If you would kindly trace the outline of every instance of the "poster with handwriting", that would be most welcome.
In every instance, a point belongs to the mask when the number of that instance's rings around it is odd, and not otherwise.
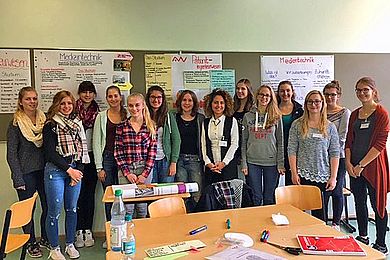
[[[70,90],[77,100],[78,97],[77,92],[78,86],[82,81],[87,80],[93,82],[96,88],[97,92],[96,100],[102,110],[107,108],[105,93],[106,88],[111,85],[116,85],[122,89],[122,95],[125,99],[130,91],[130,75],[132,55],[128,52],[81,51],[58,50],[34,50],[34,64],[35,84],[40,97],[40,103],[43,111],[47,111],[51,104],[53,96],[60,90]]]
[[[145,55],[145,71],[146,89],[151,86],[157,85],[163,88],[165,93],[168,100],[172,98],[172,72],[171,57],[168,55],[161,54],[163,55]]]
[[[184,71],[199,71],[222,70],[222,54],[159,54],[147,54],[145,57],[145,68],[146,90],[151,86],[148,82],[148,79],[159,76],[157,65],[158,66],[164,67],[163,64],[154,64],[149,62],[152,60],[162,59],[163,56],[170,60],[170,67],[167,65],[163,71],[167,77],[164,82],[160,82],[169,93],[166,93],[167,97],[172,99],[167,101],[171,104],[175,102],[177,93],[182,89],[184,89]],[[199,100],[203,98],[203,96],[198,96]],[[158,74],[155,77],[152,73]],[[153,71],[153,66],[157,67]],[[201,90],[204,85],[201,85],[200,88]],[[191,90],[195,90],[193,85]]]
[[[283,55],[279,56],[261,56],[260,66],[261,68],[261,84],[271,85],[276,90],[279,82],[281,81],[288,80],[292,82],[296,96],[295,100],[302,104],[307,93],[312,90],[322,90],[325,85],[334,79],[334,55],[304,55],[292,56]]]
[[[226,69],[222,70],[218,70],[210,71],[210,80],[211,90],[217,89],[218,88],[223,89],[228,92],[231,96],[233,98],[235,91],[235,70],[231,69]]]
[[[21,88],[27,86],[31,86],[30,54],[29,50],[15,49],[0,49],[0,113],[14,113],[16,110],[16,106],[18,97],[18,93]]]

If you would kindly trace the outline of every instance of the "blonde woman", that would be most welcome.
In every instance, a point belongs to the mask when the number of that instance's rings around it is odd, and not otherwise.
[[[143,184],[150,184],[153,176],[152,172],[155,161],[157,150],[157,142],[155,124],[151,118],[143,95],[139,93],[132,93],[127,100],[128,109],[130,113],[130,117],[117,127],[116,132],[114,154],[118,167],[122,172],[119,177],[119,183],[122,184],[130,183]],[[139,218],[145,218],[147,213],[147,203],[135,203],[136,215]],[[127,211],[134,216],[134,204],[126,205]]]
[[[338,169],[340,153],[340,149],[338,133],[335,125],[327,120],[327,112],[325,99],[320,91],[314,90],[308,93],[305,99],[304,106],[304,113],[302,117],[294,121],[291,127],[288,145],[288,153],[292,176],[292,182],[296,185],[313,185],[319,187],[324,197],[324,191],[329,191],[334,189],[336,185],[336,178]],[[322,220],[326,219],[322,209],[312,211],[312,215]]]
[[[258,89],[255,95],[257,103],[257,107],[253,107],[250,112],[245,114],[243,120],[243,126],[241,151],[242,159],[242,172],[246,177],[248,185],[253,189],[254,195],[254,204],[257,206],[275,204],[274,194],[279,174],[285,174],[284,162],[283,129],[280,110],[278,108],[276,97],[271,87],[266,85],[261,85]]]
[[[45,115],[42,111],[38,109],[38,98],[36,90],[31,87],[23,87],[19,92],[18,96],[17,109],[7,131],[7,161],[11,170],[11,177],[18,196],[19,200],[24,200],[32,197],[35,192],[38,191],[41,203],[42,212],[40,220],[41,241],[40,242],[42,246],[48,246],[45,223],[47,212],[47,206],[44,188],[44,177],[43,173],[44,165],[44,158],[42,146],[43,142],[42,130],[46,119]],[[28,255],[33,258],[42,257],[42,252],[39,245],[36,241],[34,227],[34,222],[32,219],[31,223],[23,227],[24,232],[30,231],[30,238],[27,250]]]

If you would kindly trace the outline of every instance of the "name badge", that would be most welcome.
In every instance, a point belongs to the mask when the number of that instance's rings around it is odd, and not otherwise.
[[[370,122],[364,122],[366,123],[361,123],[360,128],[361,129],[365,129],[369,128]]]
[[[323,135],[318,133],[313,133],[312,137],[315,138],[323,138]]]
[[[227,141],[225,141],[221,140],[220,142],[219,140],[219,146],[223,147],[227,147]]]

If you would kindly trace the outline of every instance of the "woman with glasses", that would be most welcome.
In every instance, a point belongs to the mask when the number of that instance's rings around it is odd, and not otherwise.
[[[283,127],[284,147],[284,157],[285,179],[285,185],[292,185],[291,175],[291,171],[290,166],[288,160],[287,148],[288,144],[289,132],[293,121],[302,116],[303,112],[302,105],[295,101],[295,94],[293,86],[290,81],[282,81],[278,84],[277,95],[278,106],[281,112],[282,116]]]
[[[341,88],[337,80],[333,80],[324,87],[323,92],[327,105],[327,119],[331,122],[335,124],[339,136],[340,150],[340,155],[338,171],[337,170],[336,187],[331,191],[325,192],[324,202],[325,214],[326,220],[328,215],[328,204],[330,196],[332,196],[332,208],[333,210],[332,225],[336,230],[340,231],[340,226],[339,228],[343,207],[344,198],[343,195],[343,189],[345,182],[345,176],[346,172],[345,163],[345,154],[344,149],[347,132],[349,118],[351,113],[349,109],[346,108],[339,105],[339,101],[341,96]]]
[[[390,190],[390,184],[388,160],[386,147],[386,143],[390,127],[388,113],[384,107],[379,104],[379,96],[375,81],[369,77],[363,77],[357,81],[355,88],[356,94],[362,106],[353,111],[350,118],[346,143],[346,167],[350,177],[350,186],[355,199],[355,206],[357,218],[359,235],[356,239],[368,245],[369,241],[367,230],[368,223],[367,192],[370,198],[371,205],[375,213],[376,235],[376,239],[373,248],[387,255],[388,250],[386,244],[386,233],[388,218],[386,207],[387,198],[387,194]]]
[[[234,99],[233,97],[234,103],[234,112],[233,116],[237,121],[239,129],[239,146],[235,154],[236,159],[238,164],[238,174],[239,178],[245,181],[245,176],[242,171],[242,162],[241,164],[242,159],[241,155],[242,125],[242,121],[245,113],[249,112],[254,104],[254,97],[252,89],[251,82],[247,79],[240,79],[236,85]]]
[[[257,108],[255,107],[249,112],[244,115],[243,123],[242,146],[241,144],[242,154],[242,172],[246,175],[248,185],[253,189],[254,195],[254,205],[258,206],[275,204],[275,196],[274,196],[279,174],[284,174],[284,163],[283,134],[283,129],[280,110],[278,109],[276,97],[271,87],[266,85],[261,85],[257,91],[255,96],[257,101]]]
[[[202,148],[202,153],[206,168],[205,171],[205,186],[209,185],[216,182],[231,180],[237,178],[237,164],[234,156],[238,146],[238,142],[239,138],[238,133],[238,125],[236,119],[232,117],[233,111],[233,101],[230,95],[225,90],[217,89],[205,96],[205,108],[206,118],[203,123],[201,140]]]
[[[292,123],[288,144],[288,150],[289,162],[291,167],[292,179],[293,184],[298,185],[313,185],[319,187],[324,197],[324,192],[335,189],[340,152],[339,140],[337,130],[335,125],[327,120],[326,104],[324,97],[320,91],[312,90],[306,96],[304,104],[304,112],[303,116]],[[312,215],[322,220],[326,220],[322,209],[312,211]]]
[[[180,139],[180,135],[174,113],[168,112],[168,105],[164,91],[160,86],[155,85],[149,88],[146,95],[146,101],[152,120],[155,122],[157,130],[157,152],[153,169],[153,176],[152,182],[157,183],[167,183],[174,182],[176,171],[177,162],[179,158],[181,140]]]

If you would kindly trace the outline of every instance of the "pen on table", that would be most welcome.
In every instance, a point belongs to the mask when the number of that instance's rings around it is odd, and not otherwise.
[[[190,231],[189,234],[192,235],[196,234],[202,231],[207,230],[207,225],[204,225],[200,227]]]
[[[227,229],[230,229],[231,227],[231,223],[230,219],[227,219],[226,221]]]

